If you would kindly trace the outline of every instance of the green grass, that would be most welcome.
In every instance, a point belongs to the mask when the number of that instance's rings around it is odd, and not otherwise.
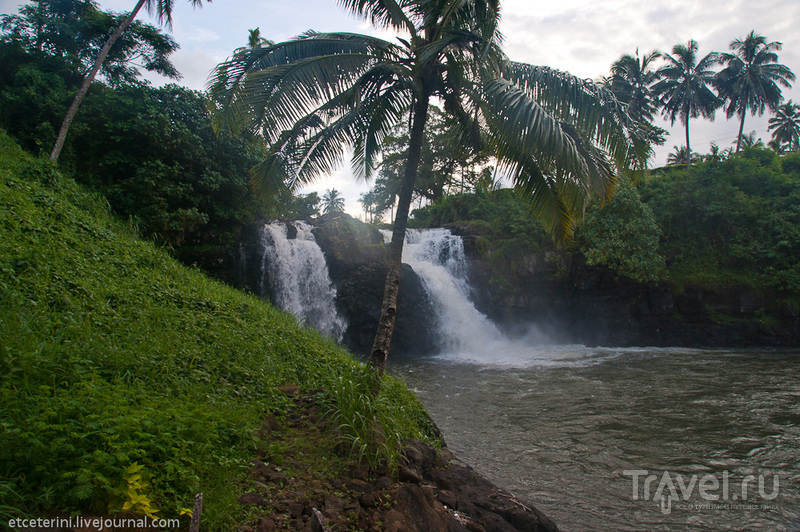
[[[105,200],[56,172],[47,162],[23,153],[5,133],[0,132],[0,415],[0,523],[13,516],[42,517],[57,514],[107,515],[123,508],[136,495],[146,495],[151,502],[136,508],[170,518],[191,505],[195,493],[204,492],[204,529],[226,530],[240,511],[234,480],[242,475],[259,442],[255,434],[266,412],[283,412],[291,400],[276,388],[286,382],[330,395],[342,381],[362,373],[349,354],[315,332],[299,327],[295,319],[252,297],[206,278],[198,271],[181,266],[164,251],[138,238],[131,227],[110,215]],[[413,394],[398,382],[388,379],[377,407],[381,418],[390,417],[404,439],[431,435],[429,418]],[[128,492],[131,466],[141,465],[141,488]]]

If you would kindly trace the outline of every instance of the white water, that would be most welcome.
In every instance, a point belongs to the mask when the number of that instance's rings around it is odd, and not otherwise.
[[[520,368],[538,366],[587,365],[616,355],[616,351],[600,352],[577,345],[554,345],[532,324],[527,334],[511,338],[475,307],[471,297],[468,279],[468,267],[461,238],[451,234],[448,229],[407,230],[402,262],[408,263],[421,278],[436,312],[435,320],[441,344],[439,358],[462,363]],[[384,239],[390,238],[390,233],[384,231]]]
[[[339,314],[335,306],[336,291],[330,279],[324,255],[315,240],[309,225],[301,221],[293,222],[297,230],[296,238],[291,239],[287,238],[287,226],[283,223],[266,224],[262,233],[262,243],[264,247],[264,255],[262,259],[262,287],[268,277],[275,305],[295,315],[303,324],[311,326],[340,342],[347,325],[346,320]]]

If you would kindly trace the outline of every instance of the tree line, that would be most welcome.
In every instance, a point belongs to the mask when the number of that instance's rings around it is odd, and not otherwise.
[[[791,101],[783,103],[782,88],[789,88],[796,77],[790,68],[778,62],[777,52],[783,48],[778,41],[768,42],[767,38],[753,30],[744,37],[731,41],[729,53],[712,52],[700,57],[698,43],[693,39],[684,44],[675,45],[669,54],[655,50],[641,56],[626,54],[612,64],[610,75],[601,80],[627,107],[629,113],[638,120],[651,122],[658,111],[673,124],[677,120],[685,126],[685,145],[683,151],[676,151],[688,167],[693,163],[689,130],[689,120],[701,117],[713,120],[716,112],[722,109],[728,119],[738,116],[739,124],[735,153],[739,152],[745,139],[744,130],[745,119],[748,114],[761,115],[768,109],[776,115],[770,122],[770,129],[773,133],[773,147],[778,151],[796,151],[800,137],[800,107]]]

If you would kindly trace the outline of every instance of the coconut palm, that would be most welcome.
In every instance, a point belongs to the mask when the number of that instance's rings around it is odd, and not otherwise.
[[[261,135],[270,147],[268,157],[253,170],[253,184],[260,191],[283,181],[293,186],[329,173],[340,163],[348,146],[353,151],[352,166],[356,177],[369,178],[377,166],[382,140],[395,124],[405,120],[409,128],[409,145],[389,250],[388,269],[381,314],[370,360],[377,373],[383,372],[394,327],[404,238],[431,99],[443,101],[451,134],[463,144],[477,149],[483,142],[497,158],[499,166],[530,200],[533,208],[558,239],[568,236],[591,195],[608,196],[613,187],[615,167],[626,168],[643,164],[650,151],[638,124],[632,121],[609,91],[554,69],[509,62],[500,49],[498,0],[341,0],[344,6],[377,26],[403,34],[393,42],[367,35],[347,33],[308,33],[289,41],[236,55],[218,67],[210,91],[217,106],[217,124]]]
[[[343,212],[345,205],[345,200],[336,189],[328,189],[322,197],[321,203],[324,213]]]
[[[720,105],[719,99],[710,88],[716,76],[712,68],[718,61],[716,53],[710,53],[698,61],[697,57],[698,43],[691,39],[686,45],[680,44],[674,46],[671,54],[662,54],[666,64],[657,71],[659,80],[653,87],[653,91],[658,97],[663,109],[663,114],[673,125],[678,118],[685,126],[687,166],[691,165],[690,154],[689,119],[702,116],[713,120],[715,111]]]
[[[92,67],[86,75],[67,112],[50,155],[50,159],[53,163],[57,162],[64,144],[68,131],[82,101],[111,49],[114,44],[130,25],[143,6],[150,14],[154,13],[159,23],[164,24],[171,28],[172,22],[171,18],[174,0],[138,0],[133,10],[120,24],[101,49]],[[202,0],[190,0],[194,7],[202,5]]]
[[[269,46],[275,43],[261,36],[259,26],[254,29],[248,29],[248,43],[246,47],[241,47],[236,49],[233,53],[240,53],[248,49],[252,49],[259,48],[265,46]]]
[[[635,56],[625,54],[612,64],[611,75],[607,80],[607,85],[619,100],[627,105],[628,111],[635,120],[642,122],[651,122],[658,106],[658,102],[651,89],[657,80],[657,72],[653,67],[653,63],[661,56],[660,52],[654,50],[640,57],[637,49]]]
[[[738,137],[733,143],[737,145],[737,148],[740,147],[744,149],[753,148],[757,148],[761,149],[765,147],[763,140],[759,137],[756,136],[756,130],[749,132],[749,134]]]
[[[787,147],[787,151],[800,151],[800,107],[789,100],[777,109],[775,117],[769,119],[769,124],[768,128],[772,133],[773,140],[777,143],[779,151],[784,151],[783,146]]]
[[[789,68],[777,62],[778,58],[777,53],[783,47],[780,42],[767,42],[765,37],[752,31],[743,39],[737,39],[730,43],[730,48],[734,52],[720,54],[720,61],[725,67],[717,76],[716,85],[721,97],[725,100],[725,111],[728,118],[737,115],[741,118],[736,148],[737,153],[741,146],[745,118],[748,113],[762,115],[768,107],[774,113],[782,99],[780,86],[791,87],[791,81],[795,81],[795,76]]]
[[[688,158],[691,162],[698,162],[700,158],[697,153],[693,152],[687,153],[687,147],[682,145],[683,146],[674,146],[673,152],[668,155],[667,160],[667,166],[676,166],[686,164]]]

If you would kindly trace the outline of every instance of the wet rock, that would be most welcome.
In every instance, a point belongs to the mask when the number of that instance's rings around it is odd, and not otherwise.
[[[427,532],[448,531],[449,519],[445,510],[432,496],[428,490],[424,490],[415,484],[406,484],[399,487],[395,495],[398,509],[404,513],[407,530],[412,531]]]
[[[388,488],[392,485],[392,481],[389,477],[383,476],[377,479],[374,484],[378,489],[383,490]]]

